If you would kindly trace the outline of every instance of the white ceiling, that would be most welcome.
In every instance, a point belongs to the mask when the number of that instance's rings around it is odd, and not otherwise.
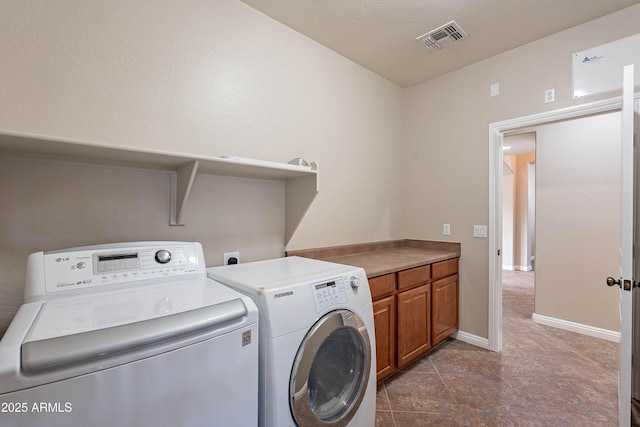
[[[245,3],[374,72],[404,87],[412,86],[440,75],[635,4],[640,0],[241,0]],[[469,37],[433,53],[415,38],[452,20],[456,20]]]

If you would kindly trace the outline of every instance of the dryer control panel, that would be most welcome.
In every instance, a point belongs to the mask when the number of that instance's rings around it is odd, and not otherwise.
[[[316,313],[320,313],[333,306],[351,304],[360,304],[364,302],[370,302],[370,296],[367,278],[363,270],[354,268],[353,271],[324,280],[311,283],[311,291],[315,307]]]
[[[316,312],[319,313],[323,311],[327,308],[337,304],[341,304],[343,305],[347,303],[347,297],[345,285],[345,277],[338,277],[336,278],[318,283],[313,283],[311,286]]]
[[[57,292],[126,283],[152,279],[175,278],[198,273],[200,265],[204,266],[204,260],[200,260],[202,252],[197,243],[164,242],[142,243],[132,244],[93,246],[32,254],[28,267],[29,272],[28,277],[35,281],[42,280],[44,284],[44,290],[47,294]],[[32,288],[37,292],[37,283]],[[36,270],[42,265],[42,272]]]

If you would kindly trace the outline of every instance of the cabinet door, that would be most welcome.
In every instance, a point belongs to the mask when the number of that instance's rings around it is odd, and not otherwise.
[[[430,310],[431,304],[430,283],[422,286],[403,292],[397,294],[397,307],[398,337],[397,342],[398,350],[398,368],[405,365],[425,352],[431,347]]]
[[[377,381],[381,380],[395,371],[396,335],[396,311],[395,296],[391,296],[386,298],[373,302],[374,322],[375,327],[376,351]]]
[[[457,273],[455,275],[436,281],[432,282],[432,344],[435,345],[446,338],[452,333],[458,329],[458,285],[459,281]]]

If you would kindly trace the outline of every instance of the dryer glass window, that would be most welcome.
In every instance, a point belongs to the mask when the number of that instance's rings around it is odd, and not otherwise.
[[[302,342],[293,367],[290,386],[290,401],[292,412],[297,423],[306,427],[345,427],[356,413],[364,396],[371,369],[371,345],[369,335],[361,318],[351,310],[342,309],[328,313],[315,323]]]
[[[314,359],[309,376],[309,385],[308,394],[310,407],[314,414],[322,421],[329,422],[342,418],[345,412],[351,409],[353,403],[363,385],[362,382],[365,376],[365,346],[362,338],[355,329],[348,327],[343,327],[331,333],[328,338],[324,341]]]

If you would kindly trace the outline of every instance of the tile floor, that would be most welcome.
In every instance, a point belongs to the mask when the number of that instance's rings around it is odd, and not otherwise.
[[[617,344],[607,341],[537,324],[531,321],[533,309],[533,272],[505,272],[503,278],[503,352],[498,354],[455,340],[448,340],[433,351],[378,385],[376,427],[465,426],[504,426],[523,427],[536,426],[617,427]]]

